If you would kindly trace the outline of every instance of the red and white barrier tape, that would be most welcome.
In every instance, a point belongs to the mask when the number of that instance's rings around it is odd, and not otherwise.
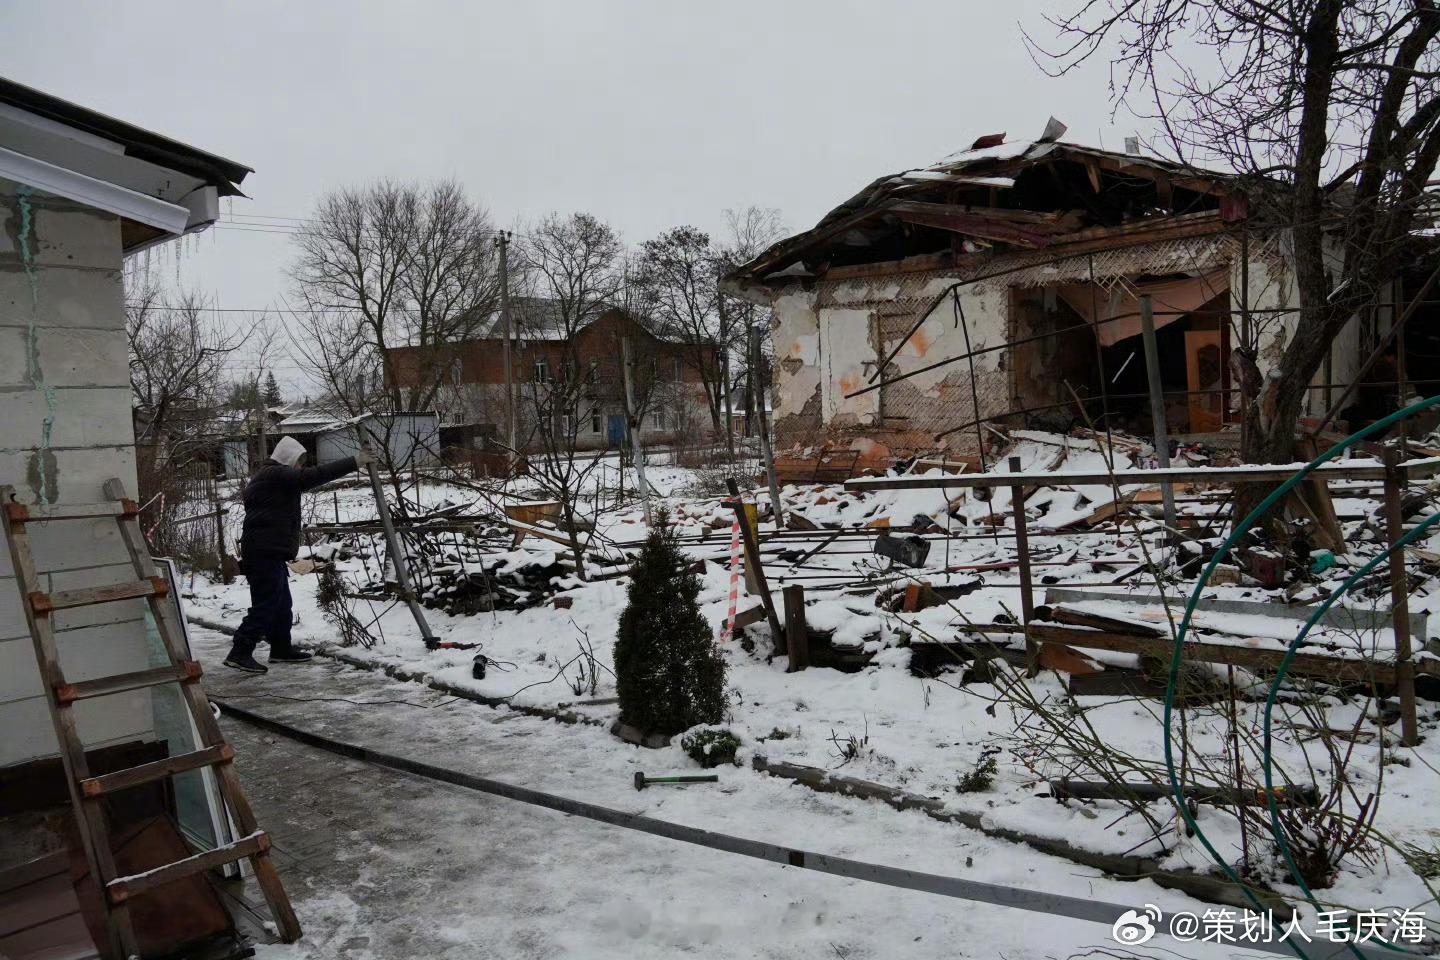
[[[145,539],[153,549],[155,546],[154,536],[164,516],[165,502],[164,492],[162,491],[157,495],[159,502],[158,508],[156,512],[156,519],[145,532]],[[152,502],[157,498],[152,498]]]
[[[740,525],[738,516],[732,524],[732,535],[730,565],[730,577],[728,607],[728,614],[720,636],[720,643],[728,643],[733,637],[735,620],[737,615],[740,574]]]

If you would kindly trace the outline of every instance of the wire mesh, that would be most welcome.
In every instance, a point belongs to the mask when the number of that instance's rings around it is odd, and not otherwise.
[[[1022,339],[1012,307],[1014,292],[1094,279],[1098,296],[1108,298],[1115,286],[1140,276],[1199,275],[1238,263],[1242,245],[1237,235],[1222,233],[1139,244],[1060,258],[1041,250],[1004,256],[968,266],[858,279],[821,280],[815,291],[823,325],[866,323],[867,354],[858,371],[823,352],[843,334],[854,344],[855,331],[821,331],[821,386],[831,394],[822,404],[823,434],[831,441],[860,435],[891,447],[893,453],[930,451],[974,454],[985,428],[974,423],[1025,408],[1015,382],[1015,347],[1004,348],[1007,341]],[[1279,240],[1250,238],[1250,261],[1279,261]],[[886,383],[877,390],[856,396],[854,391],[876,382]],[[994,307],[997,293],[1006,298],[998,315]],[[1252,304],[1266,291],[1250,290]],[[880,378],[879,365],[894,353]],[[1098,402],[1089,406],[1092,414],[1102,412]]]

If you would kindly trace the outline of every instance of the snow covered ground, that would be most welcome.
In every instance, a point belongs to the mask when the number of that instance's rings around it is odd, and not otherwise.
[[[725,725],[741,737],[746,767],[723,774],[734,791],[625,795],[632,769],[694,769],[678,745],[642,754],[597,727],[517,719],[513,728],[536,731],[512,761],[518,783],[567,783],[588,798],[610,785],[639,810],[654,802],[702,827],[788,825],[796,808],[824,810],[811,826],[814,848],[951,874],[968,856],[979,878],[1066,890],[1081,876],[1086,889],[1113,885],[1087,869],[1006,843],[1002,858],[958,854],[968,843],[993,850],[997,841],[875,804],[806,794],[748,769],[751,756],[816,766],[944,800],[951,809],[982,814],[989,825],[1067,841],[1093,851],[1156,857],[1168,868],[1210,868],[1206,852],[1172,826],[1158,836],[1113,803],[1063,805],[1045,795],[1048,778],[1068,773],[1014,732],[1025,717],[1000,683],[960,683],[959,671],[929,679],[912,674],[904,635],[951,638],[958,624],[1019,616],[1019,594],[1009,545],[979,536],[932,543],[931,565],[953,571],[925,577],[934,584],[984,577],[984,585],[949,605],[904,615],[879,608],[873,592],[846,591],[861,575],[880,575],[877,560],[862,544],[843,541],[800,565],[787,558],[766,562],[773,589],[793,575],[815,601],[806,612],[812,628],[834,630],[833,644],[873,653],[872,664],[856,674],[821,668],[786,674],[784,657],[771,659],[764,627],[753,628],[754,650],[725,645],[732,705]],[[480,644],[493,664],[484,680],[472,679],[469,650],[425,651],[407,611],[394,606],[377,621],[384,642],[345,655],[426,675],[449,686],[527,706],[568,709],[606,724],[617,716],[609,658],[626,591],[624,578],[582,583],[571,578],[560,592],[571,604],[450,616],[432,608],[426,614],[439,639]],[[1376,825],[1398,843],[1433,850],[1440,845],[1440,811],[1431,803],[1440,757],[1432,706],[1422,701],[1422,746],[1401,750],[1388,732],[1383,745],[1366,719],[1347,759],[1353,790],[1361,798],[1384,785]],[[919,514],[940,526],[1010,512],[1007,489],[989,501],[967,500],[947,513],[947,492],[929,489],[840,496],[833,488],[791,487],[782,494],[787,506],[819,524],[909,527]],[[692,556],[704,559],[702,609],[718,633],[728,610],[729,511],[714,497],[688,495],[708,479],[680,468],[651,468],[651,481],[665,498],[679,534],[707,539],[685,545]],[[1037,580],[1046,585],[1101,584],[1144,557],[1135,538],[1060,534],[1033,538]],[[1428,886],[1392,849],[1370,863],[1352,862],[1322,897],[1352,908],[1425,907],[1440,918]],[[1085,697],[1078,702],[1091,729],[1110,747],[1154,769],[1164,744],[1157,700]],[[185,600],[191,613],[234,626],[248,603],[243,580],[227,587],[197,575]],[[323,648],[337,637],[315,604],[316,577],[294,577],[298,641]],[[374,517],[368,488],[319,493],[310,502],[313,523]],[[1188,730],[1198,759],[1213,766],[1227,754],[1225,718],[1220,711],[1195,710]],[[1277,763],[1299,782],[1326,766],[1314,739],[1282,733],[1275,746]],[[1043,491],[1028,503],[1058,528],[1111,492]],[[644,537],[643,517],[635,507],[596,511],[597,532],[612,542],[633,543]],[[1202,804],[1199,823],[1223,853],[1238,857],[1239,831],[1227,809]],[[1147,885],[1121,885],[1112,898],[1202,910],[1207,906]],[[1332,728],[1347,730],[1373,703],[1331,697],[1320,720]],[[475,503],[477,494],[460,486],[422,485],[418,492],[426,508]],[[999,765],[990,789],[959,794],[956,782],[992,754]],[[1054,942],[975,940],[976,931],[945,928],[961,941],[1061,955]],[[1051,703],[1069,702],[1060,675],[1044,672],[1030,688]],[[1257,733],[1262,703],[1243,697],[1238,706],[1242,726]],[[1213,587],[1209,597],[1264,600],[1254,587]],[[561,555],[564,546],[531,538],[516,553]],[[353,612],[367,620],[386,606],[378,601],[358,601]],[[828,535],[823,531],[784,544],[801,553]],[[901,906],[911,895],[883,894],[890,910],[928,909]],[[1045,451],[1038,444],[1026,450],[1033,468],[1044,468]],[[1301,893],[1282,876],[1271,876],[1275,888],[1294,898]],[[463,756],[447,749],[439,736],[425,748],[439,756]],[[1421,595],[1411,605],[1423,611],[1437,604],[1434,595]],[[1105,662],[1134,666],[1134,656],[1100,655]],[[350,559],[340,567],[358,578],[364,564]],[[1174,820],[1165,803],[1151,810],[1164,823]],[[365,683],[407,687],[376,673]],[[882,948],[875,956],[930,955]],[[1080,448],[1066,466],[1099,454]],[[596,664],[593,687],[586,670],[591,648]],[[212,656],[223,641],[210,636]]]
[[[897,958],[1056,958],[1114,945],[1106,926],[822,875],[662,839],[332,757],[228,719],[242,778],[281,851],[300,848],[279,866],[306,933],[300,944],[261,947],[264,960],[367,960],[402,956],[644,960],[680,956],[878,960]],[[1145,881],[1129,884],[966,829],[854,798],[817,794],[744,768],[722,768],[720,784],[634,791],[634,771],[653,775],[694,770],[683,756],[618,744],[607,732],[495,710],[324,660],[251,678],[218,666],[229,641],[218,632],[191,630],[211,696],[289,724],[351,743],[681,824],[886,865],[1133,906],[1199,911],[1194,901]],[[1196,960],[1246,954],[1211,944],[1167,945]],[[313,836],[291,838],[297,826],[334,839],[318,846]]]

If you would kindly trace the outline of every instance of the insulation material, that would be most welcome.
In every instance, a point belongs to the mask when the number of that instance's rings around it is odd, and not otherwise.
[[[1109,284],[1108,292],[1097,295],[1091,284],[1065,284],[1057,288],[1060,297],[1088,322],[1095,325],[1096,336],[1102,346],[1112,346],[1121,341],[1141,334],[1140,297],[1150,296],[1155,311],[1154,326],[1158,329],[1180,320],[1206,303],[1228,290],[1228,272],[1222,268],[1193,278],[1139,283],[1119,278]]]

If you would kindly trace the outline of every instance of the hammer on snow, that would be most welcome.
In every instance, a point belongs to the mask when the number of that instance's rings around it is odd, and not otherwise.
[[[691,775],[648,777],[642,772],[636,772],[634,779],[635,789],[642,790],[651,785],[662,784],[682,784],[708,782],[718,782],[719,778],[716,774],[702,775]]]

